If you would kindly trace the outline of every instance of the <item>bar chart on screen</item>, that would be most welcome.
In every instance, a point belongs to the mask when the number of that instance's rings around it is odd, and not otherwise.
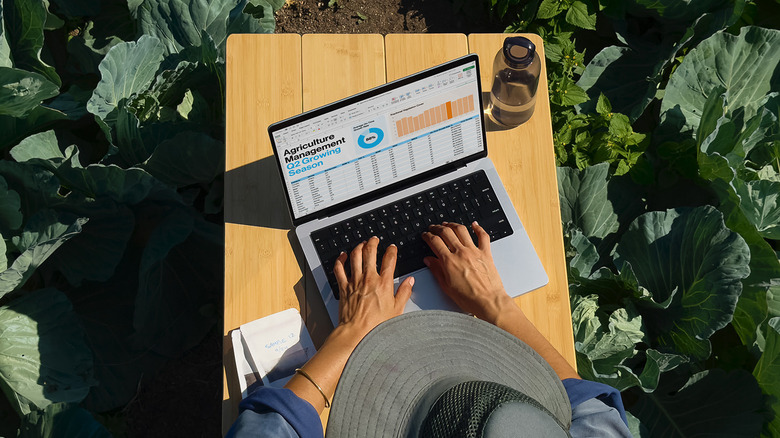
[[[446,102],[428,109],[416,115],[401,118],[395,122],[397,135],[400,138],[414,133],[439,124],[474,111],[474,95],[469,95],[464,97]]]

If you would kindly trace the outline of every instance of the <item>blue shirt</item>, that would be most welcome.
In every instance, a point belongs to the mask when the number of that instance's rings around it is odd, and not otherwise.
[[[319,415],[310,403],[298,397],[290,390],[283,388],[260,387],[239,404],[240,414],[226,436],[230,438],[323,438],[323,431]],[[567,393],[572,409],[572,423],[569,431],[572,437],[598,436],[603,437],[631,437],[627,424],[625,412],[619,391],[605,384],[577,379],[564,379],[562,383]]]

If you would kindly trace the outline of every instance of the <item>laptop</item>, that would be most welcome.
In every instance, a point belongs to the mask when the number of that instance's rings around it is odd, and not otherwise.
[[[491,250],[503,284],[510,295],[517,296],[547,284],[548,278],[525,230],[488,155],[483,115],[478,56],[471,54],[270,125],[268,129],[296,234],[334,327],[338,320],[338,288],[332,271],[335,260],[341,251],[349,252],[359,243],[375,235],[380,239],[378,260],[388,244],[395,243],[399,250],[394,282],[396,287],[409,275],[415,276],[413,294],[404,311],[439,309],[459,311],[458,307],[446,296],[421,260],[432,253],[420,236],[430,223],[455,222],[469,226],[475,219],[491,235]]]

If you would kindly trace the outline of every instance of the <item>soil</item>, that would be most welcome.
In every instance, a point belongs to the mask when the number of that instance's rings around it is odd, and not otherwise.
[[[221,323],[200,344],[182,357],[171,361],[155,376],[142,380],[135,398],[120,412],[101,416],[102,420],[116,437],[155,437],[159,436],[184,437],[219,437],[221,433],[222,379],[222,348]],[[334,0],[288,0],[287,4],[276,13],[276,33],[450,33],[501,32],[504,27],[500,24],[468,18],[455,10],[453,0]]]
[[[284,7],[276,13],[276,33],[378,33],[382,34],[395,33],[452,33],[496,32],[503,28],[482,20],[467,17],[457,12],[453,0],[288,0]]]

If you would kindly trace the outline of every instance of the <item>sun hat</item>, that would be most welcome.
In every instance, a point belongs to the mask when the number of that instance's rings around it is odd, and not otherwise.
[[[349,358],[335,391],[326,431],[327,437],[434,437],[567,436],[571,420],[571,408],[563,385],[549,364],[529,346],[507,332],[479,319],[455,312],[435,310],[410,312],[380,324],[362,340]]]

